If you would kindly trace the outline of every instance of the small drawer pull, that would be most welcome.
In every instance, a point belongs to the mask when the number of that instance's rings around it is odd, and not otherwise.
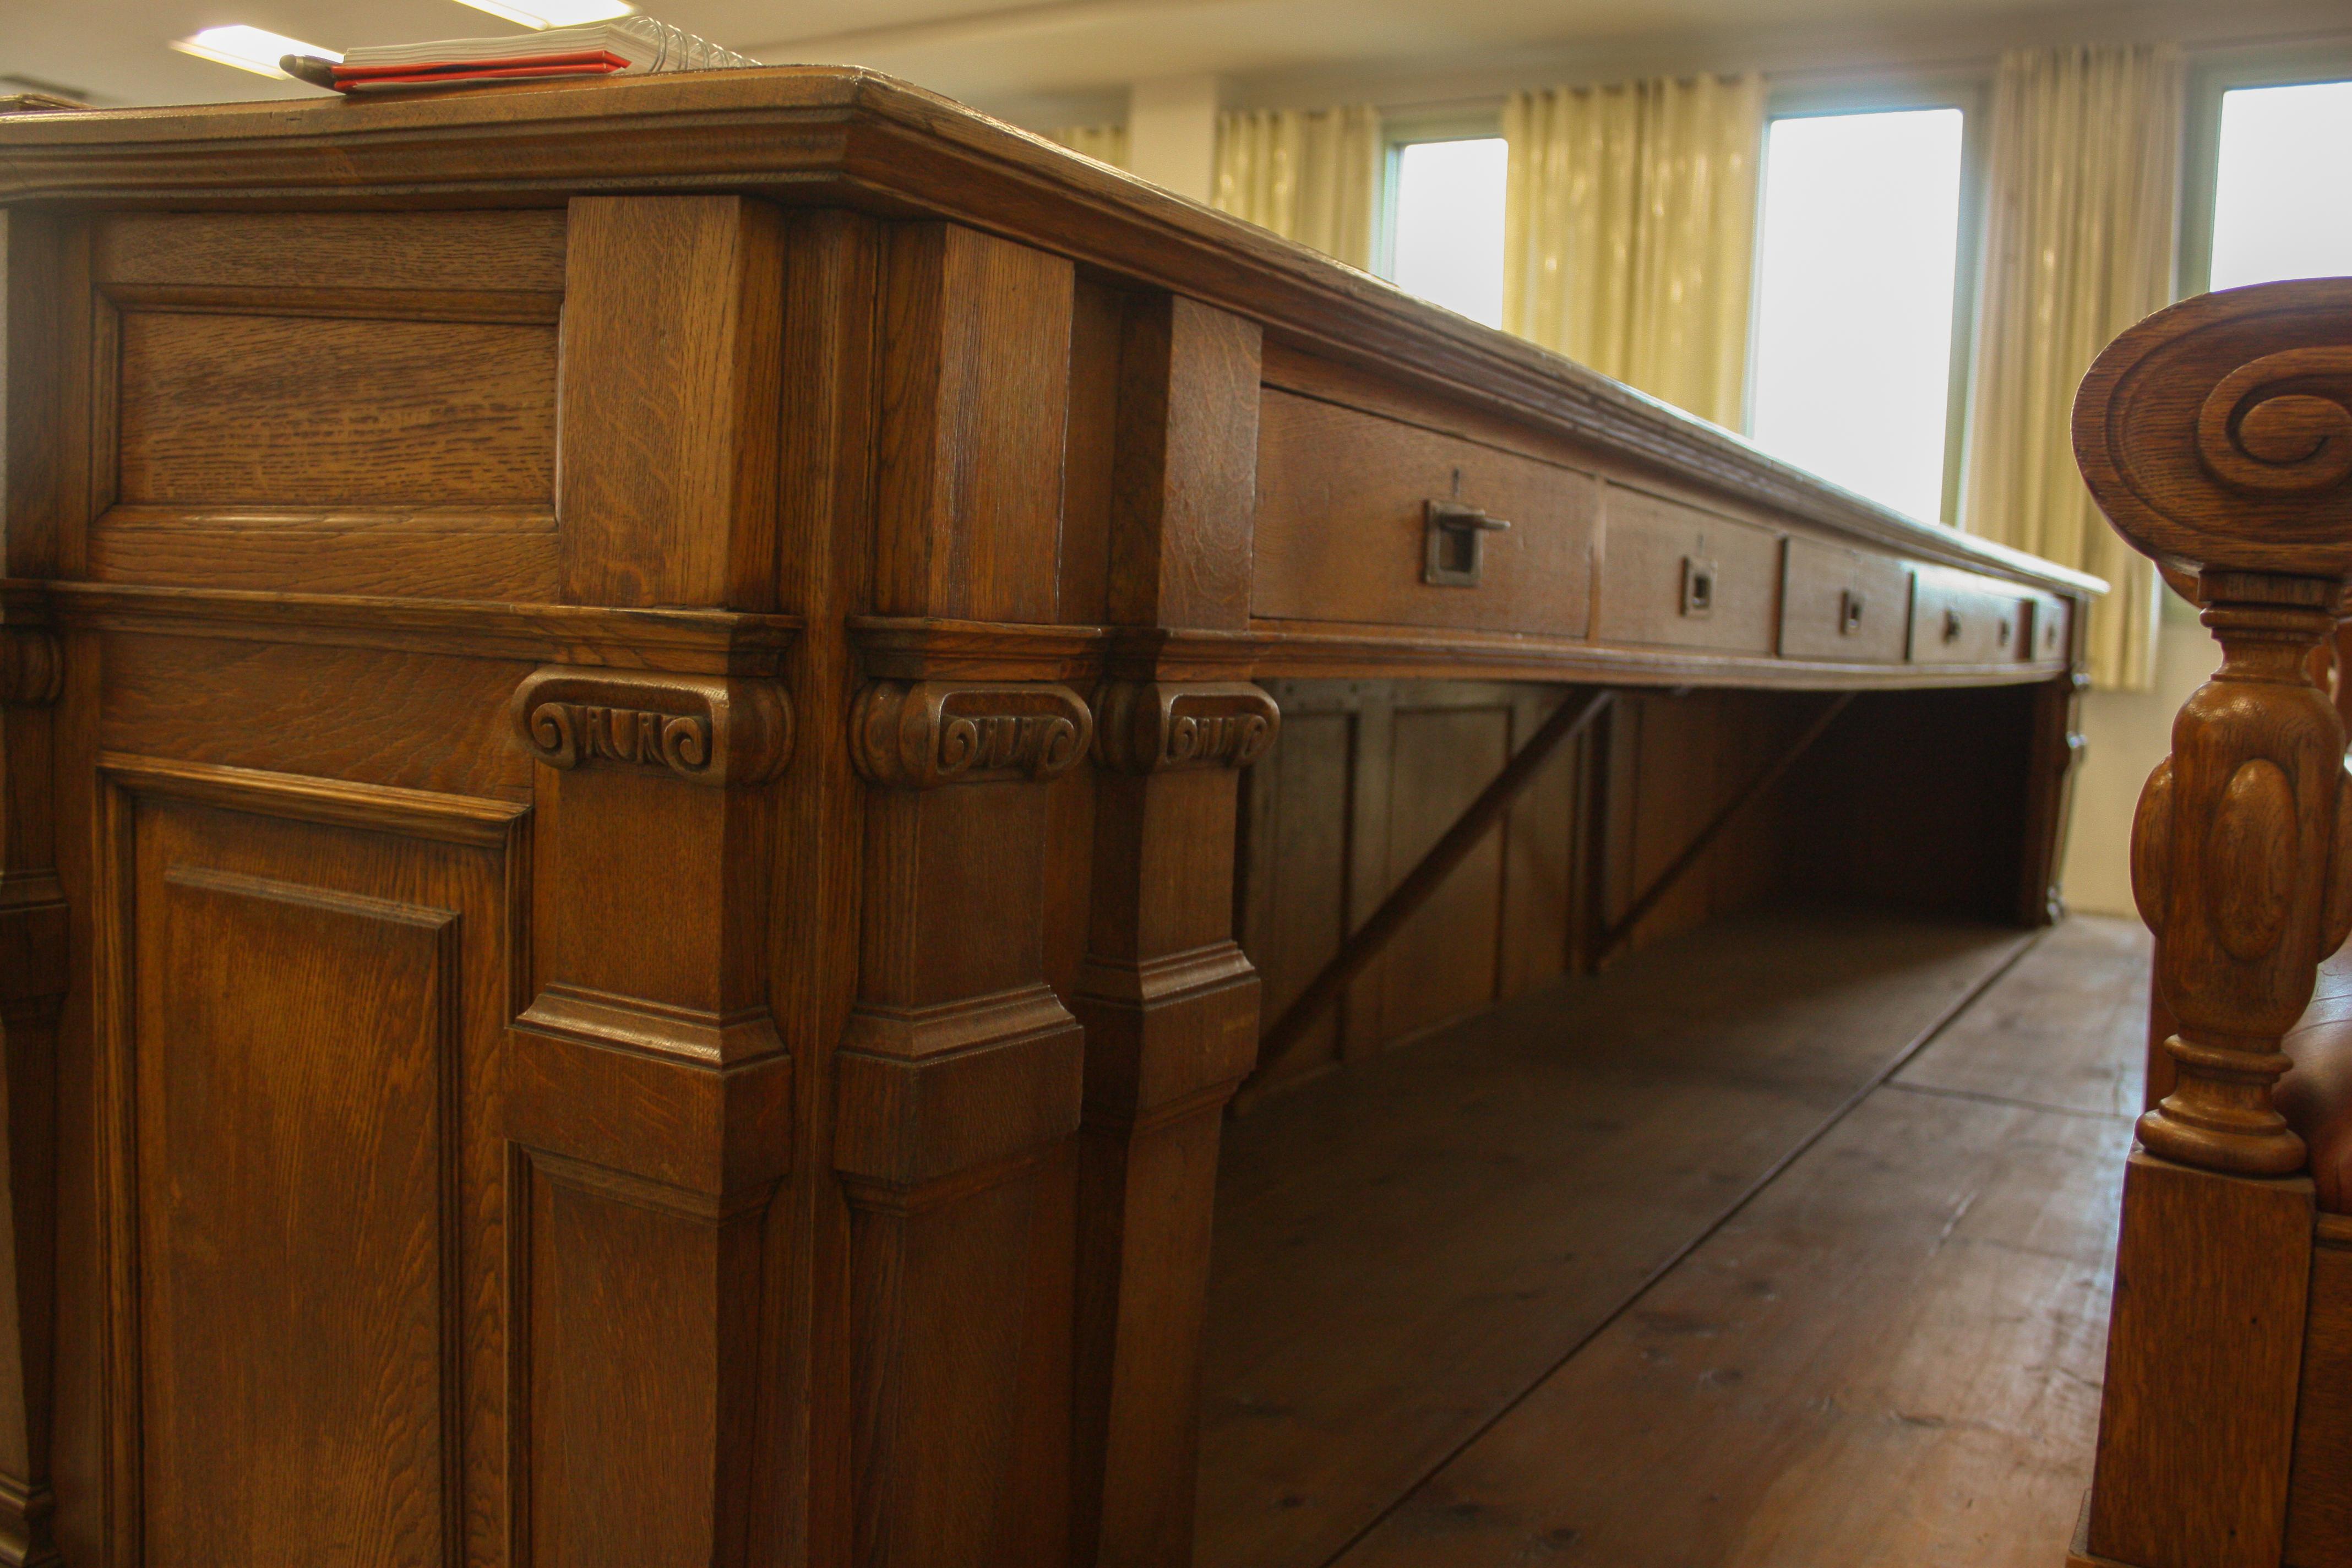
[[[1683,561],[1681,615],[1690,618],[1705,618],[1710,616],[1715,601],[1718,573],[1717,563],[1711,559],[1685,556]]]
[[[1841,598],[1839,629],[1842,636],[1856,635],[1862,627],[1864,606],[1864,596],[1857,591],[1850,588],[1842,590]]]
[[[1483,541],[1486,533],[1509,531],[1511,522],[1487,515],[1482,509],[1455,500],[1425,500],[1425,549],[1423,580],[1429,585],[1475,587],[1480,584],[1483,568]]]
[[[2000,619],[1997,624],[1997,644],[2004,649],[2010,646],[2013,631],[2012,620],[2005,616]]]
[[[1962,620],[1957,609],[1946,608],[1942,631],[1942,640],[1948,644],[1958,641],[1962,632]]]

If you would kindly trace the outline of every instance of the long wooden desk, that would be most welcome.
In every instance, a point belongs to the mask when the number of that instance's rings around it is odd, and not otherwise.
[[[1873,507],[1605,379],[911,88],[849,69],[780,68],[381,101],[278,102],[0,119],[5,235],[5,590],[0,590],[0,1018],[6,1027],[6,1242],[0,1279],[0,1563],[1169,1565],[1189,1558],[1197,1340],[1222,1107],[1255,1058],[1259,984],[1233,935],[1236,782],[1278,739],[1265,679],[1408,678],[1865,692],[2004,686],[1998,842],[1967,845],[2021,921],[2051,910],[2087,578]],[[1934,800],[1856,802],[1895,846],[1937,833]]]

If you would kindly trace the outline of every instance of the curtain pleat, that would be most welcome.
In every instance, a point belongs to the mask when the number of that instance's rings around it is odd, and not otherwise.
[[[1384,152],[1380,116],[1370,106],[1347,106],[1320,111],[1280,110],[1230,112],[1219,116],[1213,203],[1217,208],[1308,245],[1358,268],[1370,268],[1373,245],[1373,226]]]
[[[2087,634],[2091,678],[2098,688],[2147,690],[2153,679],[2158,587],[2151,563],[2126,546],[2100,517],[2076,471],[2070,434],[2074,390],[2101,348],[2124,329],[2172,300],[2185,72],[2179,49],[2171,46],[2013,49],[2000,61],[1993,102],[1984,281],[1979,316],[1963,514],[1968,530],[2105,578],[2114,591],[2093,605]]]
[[[1510,154],[1506,218],[1504,325],[1510,330],[1696,414],[1736,428],[1741,417],[1766,86],[1761,76],[1665,79],[1512,95],[1501,121]]]
[[[1046,138],[1073,151],[1111,166],[1124,170],[1129,167],[1129,142],[1127,127],[1122,124],[1064,126],[1045,132]]]

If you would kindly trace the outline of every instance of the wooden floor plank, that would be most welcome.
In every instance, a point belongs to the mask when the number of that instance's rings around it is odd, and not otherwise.
[[[2029,1000],[2077,989],[2093,1020],[2130,1007],[2147,972],[2119,960],[2092,984],[2093,959],[2123,944],[2114,930],[2076,924],[2032,952],[1927,1047],[1901,1079],[1873,1094],[1619,1318],[1339,1559],[1342,1568],[1486,1568],[1552,1561],[1637,1568],[2021,1567],[2061,1561],[2087,1477],[2097,1409],[2118,1189],[2130,1121],[2082,1101],[2137,1105],[2137,1037],[2116,1025],[2104,1050],[2050,1049],[2037,1075],[2032,1041],[2013,1026]],[[2001,1084],[2057,1109],[1996,1100],[1984,1084]]]
[[[2067,921],[1904,1070],[1895,1080],[1909,1086],[1988,1095],[2073,1110],[2136,1115],[2140,1109],[2152,937],[2136,920],[2080,915]]]
[[[1229,1129],[1221,1181],[1205,1379],[1198,1563],[1204,1568],[1318,1568],[1538,1381],[2020,949],[2020,932],[1937,921],[1788,912],[1720,922],[1637,955],[1607,973],[1548,989],[1457,1029],[1273,1100]]]

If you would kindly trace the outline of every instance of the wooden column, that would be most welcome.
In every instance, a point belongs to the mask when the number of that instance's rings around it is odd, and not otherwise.
[[[49,714],[61,685],[60,644],[47,628],[44,600],[35,586],[0,582],[0,1049],[5,1052],[0,1095],[0,1564],[21,1565],[58,1562],[47,1522],[52,1508],[49,1467],[55,1226],[55,1082],[58,1016],[68,983],[68,913],[56,873]]]
[[[2091,1556],[2141,1568],[2274,1568],[2280,1558],[2311,1260],[2313,1201],[2301,1143],[2271,1104],[2270,1087],[2290,1064],[2278,1045],[2309,1002],[2317,962],[2352,931],[2352,792],[2344,787],[2345,726],[2311,674],[2313,650],[2331,636],[2352,547],[2352,281],[2297,282],[2198,298],[2150,317],[2110,345],[2083,384],[2074,416],[2076,454],[2099,504],[2136,549],[2193,571],[2223,662],[2175,720],[2172,753],[2149,777],[2134,822],[2133,883],[2141,915],[2162,940],[2156,983],[2176,1032],[2164,1043],[2176,1072],[2173,1089],[2143,1116],[2126,1181],[2103,1413],[2085,1544]]]
[[[1200,1348],[1222,1109],[1255,1060],[1259,983],[1233,936],[1233,885],[1238,773],[1273,744],[1280,715],[1264,690],[1166,656],[1164,631],[1247,626],[1259,385],[1259,332],[1255,324],[1177,297],[1148,296],[1129,304],[1122,339],[1109,556],[1109,617],[1125,637],[1108,681],[1096,695],[1098,774],[1088,952],[1075,1007],[1086,1028],[1085,1124],[1081,1138],[1073,1562],[1107,1568],[1175,1568],[1191,1562]]]
[[[767,1209],[790,1164],[793,1064],[771,1009],[769,931],[777,858],[778,784],[792,752],[793,715],[777,671],[788,629],[752,615],[773,605],[782,228],[773,209],[733,196],[580,198],[570,208],[560,405],[564,445],[557,493],[566,600],[620,607],[699,605],[741,635],[691,667],[651,669],[544,665],[520,680],[510,703],[514,742],[534,757],[528,963],[506,1068],[507,1221],[512,1266],[511,1557],[517,1564],[719,1566],[749,1558],[767,1342],[778,1312],[766,1292]]]
[[[901,637],[899,662],[876,662],[846,718],[853,762],[866,782],[857,994],[835,1065],[832,1159],[848,1210],[852,1559],[861,1568],[1022,1568],[1059,1556],[1067,1532],[1069,1142],[1078,1121],[1080,1028],[1045,975],[1050,783],[1085,763],[1092,718],[1078,692],[1002,651],[1054,618],[1075,269],[1061,258],[946,224],[892,229],[884,257],[874,608]],[[935,667],[932,632],[944,624],[1008,668]]]

